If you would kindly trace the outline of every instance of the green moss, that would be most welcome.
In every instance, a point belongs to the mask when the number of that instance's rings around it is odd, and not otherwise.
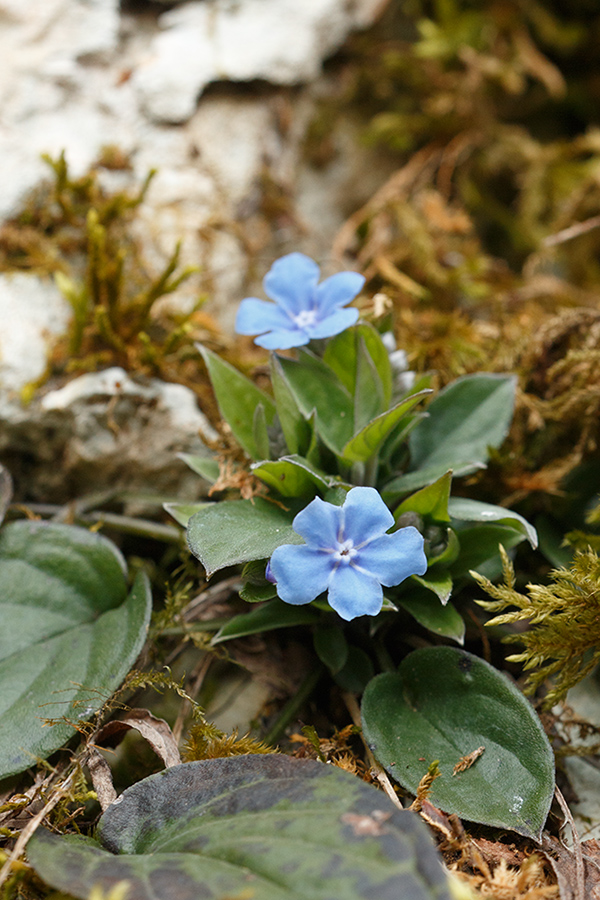
[[[87,372],[115,364],[132,371],[187,383],[205,397],[210,410],[210,393],[193,343],[218,329],[208,316],[200,312],[205,298],[200,298],[186,314],[169,311],[157,312],[157,302],[174,291],[198,270],[180,265],[179,243],[161,272],[151,273],[135,234],[135,220],[155,173],[151,170],[138,191],[110,191],[101,186],[100,169],[128,169],[129,161],[116,147],[106,147],[97,165],[79,179],[71,176],[63,153],[58,159],[45,158],[52,176],[33,193],[20,213],[0,227],[0,271],[24,271],[43,276],[52,276],[74,311],[69,334],[55,345],[47,371],[41,380],[24,388],[23,401],[30,401],[40,383],[52,375]]]

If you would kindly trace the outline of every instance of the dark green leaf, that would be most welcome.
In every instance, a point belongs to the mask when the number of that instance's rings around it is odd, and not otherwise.
[[[397,674],[380,674],[367,686],[362,703],[363,732],[376,757],[399,783],[414,794],[431,761],[438,760],[441,776],[432,783],[430,799],[438,807],[468,820],[515,831],[539,842],[554,792],[554,758],[550,745],[537,716],[529,703],[512,683],[486,662],[457,648],[437,647],[418,650],[406,657]],[[452,774],[460,759],[481,748],[485,748],[481,756],[466,771]]]
[[[344,690],[353,693],[361,694],[374,675],[374,669],[372,661],[365,651],[360,648],[351,645],[348,649],[347,661],[344,665],[334,676],[336,683]]]
[[[236,439],[251,458],[258,459],[263,455],[256,443],[254,432],[254,411],[259,404],[263,404],[266,423],[271,426],[275,413],[274,401],[236,369],[224,360],[201,345],[197,344],[198,349],[202,355],[208,371],[221,414],[229,425]]]
[[[351,395],[355,396],[359,365],[358,359],[360,352],[366,352],[371,359],[377,373],[382,390],[382,404],[381,411],[387,408],[391,402],[392,380],[392,374],[388,353],[378,332],[370,325],[365,322],[347,329],[328,341],[324,354],[324,360],[333,370]]]
[[[340,454],[343,448],[353,435],[354,408],[352,398],[331,368],[321,360],[305,351],[297,361],[279,356],[279,363],[283,374],[300,410],[307,421],[314,411],[316,415],[316,428],[324,443],[336,454]]]
[[[428,590],[435,594],[439,601],[444,605],[448,602],[452,592],[453,583],[450,575],[446,568],[431,566],[427,571],[424,576],[413,575],[412,578]]]
[[[464,621],[453,605],[448,602],[443,606],[435,596],[425,590],[421,590],[417,588],[395,598],[395,602],[404,609],[421,625],[436,635],[448,638],[462,645],[464,640],[465,628]]]
[[[365,427],[371,420],[384,412],[387,408],[384,398],[383,386],[375,365],[366,348],[365,341],[359,335],[358,344],[356,382],[354,392],[354,428],[355,432]]]
[[[413,812],[396,809],[383,793],[335,767],[275,754],[204,760],[173,767],[131,786],[103,815],[97,828],[101,844],[87,839],[67,838],[39,829],[28,846],[29,861],[48,884],[83,900],[87,900],[93,887],[104,896],[121,882],[129,883],[129,897],[142,900],[308,900],[450,900],[445,874],[429,833]]]
[[[512,548],[523,540],[523,532],[511,526],[502,524],[491,524],[486,526],[478,525],[458,529],[457,533],[460,546],[460,551],[456,560],[451,566],[450,570],[453,577],[457,578],[465,575],[472,570],[476,570],[487,578],[495,578],[502,570],[499,548],[500,543],[506,549]]]
[[[122,681],[143,647],[152,606],[147,578],[139,574],[128,596],[124,561],[115,546],[101,535],[68,525],[18,521],[4,527],[0,533],[0,756],[0,778],[21,771],[55,751],[76,732],[73,724],[89,720]],[[57,724],[44,728],[44,718],[62,720]]]
[[[480,522],[484,523],[493,522],[509,526],[515,530],[521,532],[523,536],[527,538],[532,547],[536,548],[538,543],[536,530],[528,521],[519,514],[508,509],[479,501],[460,497],[450,498],[449,507],[450,516],[454,519],[472,522]]]
[[[195,503],[169,503],[163,503],[163,507],[181,526],[186,527],[192,515],[199,511],[208,505],[212,505],[212,503],[205,502]]]
[[[517,377],[483,373],[459,378],[439,393],[427,408],[428,418],[422,420],[410,435],[411,469],[443,470],[453,469],[456,475],[461,471],[473,471],[488,461],[488,447],[498,447],[506,436],[512,418]]]
[[[242,600],[249,603],[258,603],[273,599],[277,596],[277,591],[275,585],[267,582],[263,584],[246,583],[240,590],[239,595]]]
[[[353,462],[365,462],[373,456],[380,448],[388,435],[410,410],[419,401],[429,392],[425,391],[407,398],[395,407],[374,419],[360,431],[343,447],[342,453],[343,459]]]
[[[448,507],[452,478],[452,471],[448,471],[432,484],[423,488],[404,500],[396,510],[394,516],[397,523],[400,516],[407,512],[414,512],[423,517],[428,517],[437,522],[450,522]]]
[[[232,617],[227,624],[222,627],[213,639],[212,643],[215,644],[241,637],[285,627],[293,627],[298,625],[313,624],[320,620],[319,612],[310,606],[295,606],[287,604],[278,598],[269,601],[263,605],[255,608],[249,612]]]
[[[280,361],[276,354],[271,354],[271,378],[276,404],[277,413],[289,452],[293,454],[301,454],[307,451],[311,438],[311,428],[309,423],[302,414],[298,405],[283,373]]]
[[[331,672],[335,674],[341,670],[347,662],[349,649],[343,630],[339,627],[334,625],[320,625],[315,630],[313,640],[315,650],[321,662],[328,667]]]
[[[254,410],[253,421],[253,437],[257,452],[257,459],[269,460],[270,456],[270,448],[266,417],[264,404],[262,402],[257,404]]]
[[[257,463],[252,466],[252,472],[266,484],[279,492],[282,496],[295,497],[300,497],[308,495],[311,500],[317,490],[325,491],[336,484],[338,480],[319,470],[301,457],[293,455],[276,460]]]
[[[190,518],[187,528],[187,538],[190,549],[201,561],[209,577],[221,568],[252,560],[269,558],[276,547],[282,544],[296,544],[304,542],[291,526],[296,510],[286,510],[261,498],[250,500],[225,501],[206,506]]]
[[[181,453],[177,456],[184,461],[191,469],[211,484],[215,482],[219,476],[219,465],[218,461],[211,457],[200,456]]]
[[[430,548],[430,552],[428,558],[428,562],[430,566],[442,566],[446,567],[452,565],[456,560],[460,552],[460,544],[456,532],[451,528],[447,528],[445,536],[445,544],[438,553],[436,548]]]
[[[393,479],[384,485],[381,492],[383,497],[388,504],[393,504],[403,495],[411,493],[440,479],[450,468],[444,463],[432,466],[424,466],[415,471],[408,472]],[[460,465],[455,465],[452,469],[454,478],[468,474],[476,470],[485,468],[484,463],[467,463]],[[422,419],[421,424],[428,420]]]

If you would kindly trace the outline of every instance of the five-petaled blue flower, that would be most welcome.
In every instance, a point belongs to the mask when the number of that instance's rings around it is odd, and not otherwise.
[[[425,573],[427,566],[422,535],[412,526],[402,528],[390,534],[385,533],[394,523],[394,518],[377,491],[370,487],[354,487],[348,493],[341,508],[316,497],[293,521],[294,530],[306,541],[305,545],[282,545],[273,552],[270,562],[270,572],[275,580],[280,598],[289,604],[300,605],[309,603],[328,590],[328,603],[343,619],[350,620],[361,615],[375,615],[381,610],[383,599],[382,585],[388,587],[398,584],[411,575]]]
[[[250,297],[241,302],[236,319],[235,328],[240,335],[259,335],[255,340],[256,344],[269,350],[284,349],[305,345],[312,339],[332,337],[356,322],[359,314],[356,308],[342,309],[361,291],[365,278],[356,272],[341,272],[330,277],[318,284],[320,272],[318,265],[304,254],[294,252],[277,260],[266,275],[263,282],[264,290],[274,303]]]

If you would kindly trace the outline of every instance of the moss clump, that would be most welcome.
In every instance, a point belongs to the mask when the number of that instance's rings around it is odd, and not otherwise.
[[[197,270],[193,267],[181,268],[179,244],[160,273],[151,273],[134,233],[135,219],[155,172],[151,171],[138,192],[109,191],[101,185],[100,169],[127,169],[129,160],[115,148],[106,148],[97,166],[78,179],[71,176],[63,153],[56,161],[45,156],[53,177],[36,190],[20,213],[0,228],[0,271],[22,271],[52,276],[74,310],[70,333],[54,347],[46,376],[85,372],[116,364],[131,371],[188,384],[198,392],[211,411],[211,395],[193,342],[216,336],[217,326],[201,309],[204,301],[201,297],[186,314],[158,307],[158,301],[171,294]],[[31,394],[37,385],[32,385],[27,393]]]
[[[526,622],[531,626],[517,638],[525,646],[523,652],[508,657],[509,661],[523,663],[525,670],[531,670],[527,689],[531,693],[550,677],[556,676],[554,683],[544,698],[544,707],[549,708],[567,695],[567,691],[593,670],[600,661],[600,557],[589,548],[586,552],[577,552],[570,567],[553,570],[549,585],[529,584],[525,595],[515,590],[515,573],[507,554],[503,550],[504,584],[494,586],[489,580],[473,573],[492,601],[478,601],[484,608],[495,613],[501,613],[488,622],[489,626]],[[509,607],[516,607],[513,611],[503,612]],[[511,643],[516,639],[511,635]]]

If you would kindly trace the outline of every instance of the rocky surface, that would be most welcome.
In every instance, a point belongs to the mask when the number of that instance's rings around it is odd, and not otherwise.
[[[173,299],[184,306],[201,291],[210,298],[207,308],[226,330],[231,328],[236,304],[252,289],[277,255],[298,248],[318,258],[326,275],[336,268],[327,264],[332,240],[342,222],[384,179],[388,171],[364,162],[370,151],[360,149],[349,117],[334,135],[330,161],[316,169],[304,160],[303,141],[327,76],[322,75],[322,61],[338,49],[350,32],[373,22],[388,0],[195,0],[181,4],[122,0],[0,0],[0,153],[4,164],[0,187],[0,221],[17,214],[29,193],[49,173],[39,154],[65,155],[72,174],[81,175],[98,160],[106,146],[115,146],[129,156],[131,169],[103,174],[107,186],[139,188],[151,167],[158,170],[137,217],[138,235],[151,266],[162,267],[179,239],[183,242],[182,263],[201,266],[201,277],[187,282]],[[25,407],[20,400],[21,390],[43,374],[48,346],[67,327],[71,311],[52,283],[23,272],[0,278],[0,454],[30,478],[36,496],[56,489],[60,477],[77,490],[85,478],[95,485],[116,477],[117,460],[140,463],[139,474],[153,472],[150,457],[161,460],[179,448],[193,453],[195,417],[188,398],[181,407],[190,414],[183,429],[168,418],[174,411],[166,386],[160,400],[139,391],[77,396],[59,408],[53,392]],[[163,408],[172,409],[150,438],[147,420],[133,436],[129,416],[148,418],[143,410]],[[65,472],[49,472],[39,482],[40,468],[59,454]],[[265,198],[270,189],[281,201],[279,213],[264,214]],[[177,488],[176,480],[166,473],[158,480]]]
[[[167,384],[157,379],[132,379],[122,368],[112,367],[101,372],[80,376],[59,389],[46,391],[26,408],[14,406],[1,412],[0,453],[18,484],[26,482],[31,499],[62,502],[66,497],[80,496],[108,488],[155,493],[168,498],[177,495],[193,500],[203,492],[203,484],[176,455],[181,452],[200,455],[208,452],[199,434],[214,435],[191,390],[179,384]]]

